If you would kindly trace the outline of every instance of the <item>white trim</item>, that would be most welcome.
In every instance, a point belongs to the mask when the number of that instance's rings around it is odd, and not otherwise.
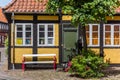
[[[104,24],[104,34],[105,34],[105,25],[110,25],[111,26],[111,45],[105,45],[105,42],[104,42],[104,45],[105,47],[119,47],[120,46],[120,42],[119,43],[118,45],[114,45],[114,26],[117,25],[119,26],[119,29],[120,29],[120,24]],[[105,41],[105,36],[104,36],[104,41]],[[120,30],[119,30],[120,33]],[[119,39],[120,39],[120,38]],[[120,41],[120,40],[119,40]]]
[[[111,25],[111,44],[113,47],[114,43],[114,25]]]
[[[89,47],[92,46],[90,47],[95,46],[93,47],[99,46],[99,41],[100,33],[99,32],[100,28],[99,24],[88,24],[89,26],[89,32],[88,30],[89,36],[89,43],[88,45]],[[98,34],[98,44],[97,45],[93,45],[92,41],[93,37],[92,35],[93,31],[92,28],[93,30],[93,25],[97,25],[98,27],[98,32],[97,30]]]
[[[89,46],[92,46],[92,26],[93,25],[89,24]]]
[[[38,43],[36,44],[39,46],[54,46],[55,44],[54,45],[55,41],[55,24],[46,23],[44,24],[38,24],[37,27],[38,28],[37,33],[38,33],[37,40]],[[44,33],[45,31],[45,33],[44,37],[45,35],[45,44],[39,44],[39,25],[44,25],[45,29]],[[54,44],[48,44],[48,25],[53,25],[53,37],[50,38],[53,38],[53,42],[52,43]]]
[[[15,26],[15,45],[18,46],[32,46],[33,44],[33,24],[31,23],[16,23]],[[23,44],[20,45],[16,44],[17,34],[17,25],[22,25],[23,31],[22,32],[23,40]],[[27,25],[31,25],[31,44],[25,44],[25,39],[26,39],[25,35],[26,33],[25,29],[26,27],[25,26]]]

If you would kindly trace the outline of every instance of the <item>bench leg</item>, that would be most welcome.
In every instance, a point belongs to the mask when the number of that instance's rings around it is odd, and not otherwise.
[[[24,61],[25,63],[25,58],[23,56],[22,65],[22,71],[25,71],[25,66]]]
[[[57,60],[55,56],[54,57],[54,64],[53,65],[55,71],[57,69],[56,60]]]

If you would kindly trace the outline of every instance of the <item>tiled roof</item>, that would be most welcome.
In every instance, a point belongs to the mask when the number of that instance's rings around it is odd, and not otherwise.
[[[0,8],[0,22],[8,23],[7,22],[7,20],[5,16],[2,11],[2,8]]]
[[[10,3],[4,8],[5,12],[22,12],[20,13],[25,12],[31,12],[35,13],[33,12],[39,12],[41,13],[45,12],[46,8],[46,3],[47,5],[48,0],[43,0],[39,2],[38,2],[35,0],[12,0],[12,2]]]
[[[48,0],[42,0],[39,2],[38,2],[35,0],[12,0],[11,3],[10,3],[4,8],[5,12],[11,12],[9,13],[14,12],[19,12],[24,13],[22,12],[26,13],[24,12],[31,12],[29,13],[34,12],[32,13],[36,12],[34,13],[38,12],[41,13],[45,12],[46,8],[46,3],[47,5]],[[120,13],[120,7],[116,9],[116,13]]]

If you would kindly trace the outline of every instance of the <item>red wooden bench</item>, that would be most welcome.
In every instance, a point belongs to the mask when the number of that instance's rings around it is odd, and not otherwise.
[[[25,64],[32,64],[45,63],[53,63],[53,67],[55,71],[57,67],[56,62],[57,62],[56,55],[57,54],[25,54],[23,55],[22,64],[22,70],[25,71]],[[31,57],[43,57],[41,58],[46,57],[53,57],[53,59],[48,61],[43,60],[45,61],[26,61],[26,58],[30,58]]]

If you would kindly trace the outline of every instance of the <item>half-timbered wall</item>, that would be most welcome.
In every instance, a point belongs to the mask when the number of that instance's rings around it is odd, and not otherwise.
[[[40,15],[29,14],[31,15],[24,14],[26,15],[22,14],[15,14],[15,16],[13,18],[15,23],[11,23],[11,39],[10,37],[11,45],[11,63],[22,63],[22,55],[25,54],[40,54],[53,53],[57,55],[57,63],[59,63],[59,31],[58,16],[54,16]],[[28,60],[39,60],[39,58],[31,58]]]

